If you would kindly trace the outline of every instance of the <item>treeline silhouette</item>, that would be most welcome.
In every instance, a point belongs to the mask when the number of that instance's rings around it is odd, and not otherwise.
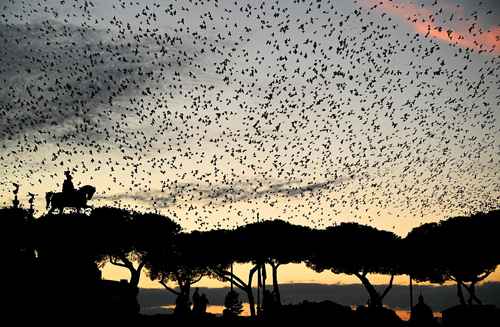
[[[390,310],[383,306],[384,297],[390,292],[395,275],[410,275],[413,280],[437,283],[453,280],[457,288],[457,306],[443,313],[443,324],[450,326],[467,321],[485,324],[498,320],[498,309],[483,303],[475,291],[476,285],[492,273],[500,262],[497,239],[500,228],[500,210],[449,219],[436,223],[427,223],[413,229],[406,237],[402,238],[391,232],[355,223],[343,223],[323,229],[314,229],[277,219],[253,223],[229,230],[224,229],[184,232],[179,224],[161,214],[137,212],[111,207],[94,208],[90,213],[48,214],[35,219],[30,210],[12,207],[0,209],[0,219],[4,256],[2,273],[6,285],[7,312],[21,320],[27,312],[41,319],[85,317],[102,317],[125,320],[137,319],[154,324],[154,318],[140,317],[137,299],[139,279],[146,272],[149,277],[177,296],[173,319],[217,319],[235,322],[242,310],[241,301],[234,287],[244,294],[252,315],[243,321],[277,320],[290,321],[314,319],[328,319],[333,322],[354,322],[359,325],[379,324],[399,326],[405,324]],[[316,304],[305,302],[300,305],[285,305],[281,303],[279,284],[279,266],[302,262],[317,272],[328,271],[356,276],[367,291],[368,304],[355,310],[328,301]],[[191,304],[191,289],[203,276],[229,282],[232,288],[226,298],[223,318],[215,318],[205,313],[207,300],[200,312],[199,294]],[[130,279],[118,282],[102,280],[100,269],[107,263],[126,268],[130,273]],[[413,308],[411,324],[432,326],[432,315],[422,322],[424,303],[419,303]],[[387,274],[387,287],[381,292],[370,281],[369,274]],[[238,276],[232,269],[234,263],[251,263],[247,276]],[[263,291],[254,294],[255,285]]]

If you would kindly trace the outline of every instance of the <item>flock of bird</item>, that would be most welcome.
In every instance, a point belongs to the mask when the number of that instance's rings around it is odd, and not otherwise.
[[[91,183],[97,187],[96,202],[141,208],[155,208],[194,228],[228,227],[266,217],[276,217],[316,227],[327,226],[346,218],[372,224],[397,226],[401,220],[414,218],[413,222],[462,212],[483,211],[498,207],[500,194],[498,150],[499,62],[500,39],[468,49],[453,41],[453,26],[465,25],[471,36],[491,32],[481,26],[483,17],[499,15],[480,3],[472,13],[436,2],[424,4],[429,17],[409,12],[407,17],[398,17],[385,10],[389,6],[405,6],[404,0],[358,1],[342,3],[335,1],[129,1],[0,1],[0,191],[8,205],[13,182],[21,184],[21,192],[41,193],[61,187],[64,170],[71,170],[76,184]],[[449,40],[433,38],[430,29],[425,33],[414,32],[411,24],[420,22],[438,24],[448,31]]]

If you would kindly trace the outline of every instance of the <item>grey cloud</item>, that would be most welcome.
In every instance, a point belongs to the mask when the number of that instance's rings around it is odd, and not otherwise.
[[[138,201],[151,204],[151,205],[155,204],[161,208],[165,208],[170,206],[175,203],[175,197],[171,196],[162,196],[161,194],[153,193],[118,193],[120,194],[106,195],[98,195],[93,198],[111,201],[118,201],[118,202],[130,200],[134,201]]]
[[[133,39],[124,39],[119,42],[110,38],[118,36],[107,31],[65,24],[55,21],[44,21],[24,25],[0,24],[0,38],[4,45],[0,53],[0,140],[13,139],[22,134],[44,128],[52,129],[74,121],[86,122],[85,125],[97,130],[93,134],[95,138],[106,135],[101,128],[112,122],[108,113],[99,115],[106,109],[119,112],[121,107],[117,103],[127,101],[130,97],[148,95],[160,73],[159,68],[182,70],[182,66],[197,59],[188,54],[193,50],[182,45],[179,39],[164,37],[164,44],[159,44],[153,36],[143,38],[139,42]],[[89,130],[82,133],[76,133],[89,135]]]
[[[168,191],[164,192],[159,191],[147,192],[125,193],[106,195],[99,195],[94,198],[112,201],[124,201],[131,200],[143,202],[161,208],[167,208],[175,205],[178,199],[196,202],[205,201],[210,201],[215,204],[230,203],[234,203],[264,198],[268,198],[273,196],[296,197],[304,194],[331,188],[351,180],[351,178],[343,177],[322,182],[302,184],[297,181],[285,182],[261,186],[257,185],[262,183],[253,183],[241,184],[233,186],[218,185],[210,188],[196,183],[186,183],[178,184]]]

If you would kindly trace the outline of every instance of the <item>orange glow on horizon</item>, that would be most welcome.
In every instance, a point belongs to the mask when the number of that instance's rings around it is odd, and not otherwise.
[[[325,271],[318,273],[306,267],[305,264],[290,264],[284,265],[279,268],[278,276],[280,284],[299,284],[304,283],[330,285],[341,284],[360,284],[359,279],[353,275],[339,274],[334,274],[329,271]],[[127,269],[111,265],[112,264],[106,264],[102,271],[103,278],[112,280],[129,279],[130,275]],[[229,287],[229,283],[210,278],[205,277],[195,285],[198,287],[217,288]],[[151,281],[147,275],[147,270],[142,274],[139,286],[142,288],[154,288],[161,289],[164,287],[156,281]],[[245,280],[248,280],[248,272],[250,268],[251,264],[238,264],[234,266],[234,273]],[[377,274],[370,274],[369,279],[375,285],[385,285],[389,280],[389,276]],[[500,265],[496,270],[481,283],[496,282],[500,282]],[[394,285],[408,285],[408,275],[399,275],[394,278]],[[419,283],[414,282],[415,285],[431,285],[440,286],[437,284],[432,284],[428,282]],[[273,280],[269,276],[265,285],[271,285]],[[443,285],[453,285],[453,282],[448,282]],[[177,286],[171,283],[170,286],[175,288]],[[253,285],[256,286],[256,278]]]

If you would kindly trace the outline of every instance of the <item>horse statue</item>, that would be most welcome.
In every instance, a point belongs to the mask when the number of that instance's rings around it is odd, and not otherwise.
[[[91,200],[96,190],[94,186],[89,185],[85,185],[71,193],[68,194],[63,192],[46,192],[46,209],[51,209],[47,212],[50,214],[56,209],[58,209],[60,215],[63,213],[64,208],[76,208],[78,212],[82,209],[89,208],[91,207],[87,205],[87,200]]]

